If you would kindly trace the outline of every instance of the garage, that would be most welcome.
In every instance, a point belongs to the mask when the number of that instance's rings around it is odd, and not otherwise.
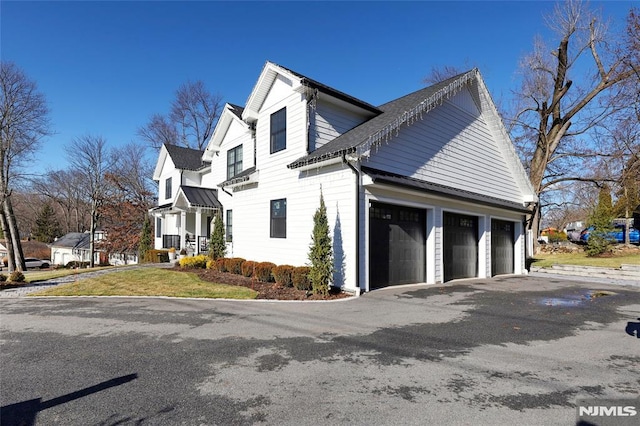
[[[474,216],[445,212],[443,216],[444,225],[443,228],[443,255],[444,281],[463,278],[470,278],[477,277],[478,273],[478,218]]]
[[[506,274],[510,274],[514,273],[514,222],[492,219],[491,224],[491,266],[492,276]]]
[[[371,289],[393,285],[425,282],[426,264],[425,234],[426,226],[426,214],[424,210],[401,206],[379,203],[371,203],[370,210],[370,257],[369,280]]]

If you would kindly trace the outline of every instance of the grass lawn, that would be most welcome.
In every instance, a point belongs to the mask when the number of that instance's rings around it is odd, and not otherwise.
[[[568,253],[546,254],[540,254],[536,255],[532,264],[533,266],[546,268],[556,264],[605,267],[618,268],[623,264],[627,264],[640,265],[640,254],[629,254],[610,257],[589,257],[583,252],[578,253]]]
[[[179,272],[155,268],[142,268],[115,272],[88,279],[83,279],[78,282],[60,285],[50,289],[31,294],[30,296],[160,296],[210,298],[249,299],[256,298],[257,292],[245,287],[212,283],[201,280],[196,274]]]

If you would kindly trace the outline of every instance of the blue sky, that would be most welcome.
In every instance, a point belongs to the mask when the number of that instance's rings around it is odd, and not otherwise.
[[[434,66],[452,65],[461,68],[479,67],[495,100],[508,100],[511,89],[516,88],[518,60],[531,49],[535,34],[546,34],[543,15],[551,11],[555,3],[546,1],[394,2],[168,2],[152,1],[18,2],[2,0],[0,4],[0,56],[3,61],[13,61],[35,81],[48,100],[55,135],[46,139],[30,167],[33,174],[66,167],[64,148],[73,138],[88,134],[104,136],[111,147],[136,140],[136,131],[155,113],[166,113],[179,85],[189,80],[203,80],[211,91],[221,95],[226,102],[244,105],[267,59],[375,105],[383,103],[423,87],[423,79]],[[634,2],[625,1],[591,2],[620,25]]]

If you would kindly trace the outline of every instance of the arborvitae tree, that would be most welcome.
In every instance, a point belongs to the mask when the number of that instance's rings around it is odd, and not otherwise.
[[[226,248],[225,233],[224,224],[221,212],[218,211],[215,215],[214,220],[214,226],[212,231],[209,252],[210,257],[215,260],[219,258],[223,258],[226,253]]]
[[[589,256],[596,256],[605,253],[610,247],[613,242],[610,236],[612,230],[613,212],[611,195],[609,187],[605,187],[601,188],[598,197],[598,202],[594,210],[589,218],[589,223],[593,228],[588,238],[586,251]]]
[[[145,257],[146,253],[152,248],[152,234],[151,223],[149,217],[145,215],[145,220],[144,220],[138,247],[139,251],[139,259],[141,264]]]
[[[308,257],[311,262],[309,276],[314,294],[328,294],[333,272],[333,263],[332,242],[329,230],[326,208],[321,190],[320,199],[320,206],[316,211],[313,218],[314,222],[314,226],[312,234],[312,241]]]
[[[39,211],[35,222],[36,226],[33,233],[36,240],[46,243],[50,243],[54,241],[56,237],[61,236],[62,234],[61,228],[56,216],[54,209],[46,202]]]

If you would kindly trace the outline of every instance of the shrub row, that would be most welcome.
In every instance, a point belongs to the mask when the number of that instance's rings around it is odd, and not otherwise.
[[[244,258],[220,258],[214,260],[205,255],[194,256],[180,259],[179,263],[182,268],[205,268],[215,270],[219,272],[227,272],[248,277],[252,277],[262,282],[274,282],[279,285],[286,287],[294,287],[300,290],[311,290],[311,284],[309,278],[309,274],[310,268],[305,266],[301,267],[296,267],[289,265],[279,265],[269,262],[258,262],[242,259]]]

